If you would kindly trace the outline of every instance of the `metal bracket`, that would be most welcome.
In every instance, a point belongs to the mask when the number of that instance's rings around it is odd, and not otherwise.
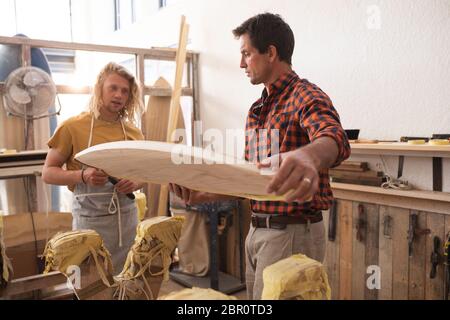
[[[358,241],[363,242],[365,237],[366,231],[366,224],[367,226],[366,219],[366,214],[364,208],[365,207],[361,204],[359,204],[358,207],[358,218],[356,228],[357,230],[356,237]]]
[[[432,265],[430,272],[430,279],[434,279],[436,276],[438,263],[439,265],[441,261],[441,256],[439,250],[440,252],[441,241],[439,237],[435,236],[433,239],[433,251],[431,254],[430,261]]]
[[[398,179],[402,176],[403,172],[404,162],[404,157],[405,156],[401,155],[399,157],[398,167],[398,171],[397,178]]]
[[[443,173],[442,164],[442,158],[438,157],[433,157],[433,172],[433,191],[437,191],[441,192],[442,190],[442,171]]]
[[[391,239],[392,235],[392,218],[390,215],[386,215],[384,216],[383,227],[383,234],[386,238]]]

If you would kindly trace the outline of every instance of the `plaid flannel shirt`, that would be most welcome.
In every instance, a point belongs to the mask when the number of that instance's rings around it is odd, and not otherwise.
[[[350,156],[350,146],[344,130],[341,125],[338,113],[334,108],[330,99],[320,88],[304,79],[300,79],[296,73],[292,71],[285,74],[271,85],[270,96],[265,88],[260,99],[255,102],[250,109],[247,117],[246,130],[245,157],[247,161],[256,162],[272,155],[271,142],[275,142],[272,146],[278,147],[280,153],[291,151],[308,144],[321,137],[330,137],[336,141],[338,148],[338,156],[333,167],[338,165]],[[274,201],[257,201],[251,200],[251,208],[253,212],[272,214],[290,215],[297,216],[308,211],[326,210],[330,207],[333,197],[329,181],[328,169],[319,170],[319,189],[310,202],[298,203],[290,203]]]

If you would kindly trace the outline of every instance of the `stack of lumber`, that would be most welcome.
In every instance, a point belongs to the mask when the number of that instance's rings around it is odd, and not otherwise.
[[[383,182],[383,172],[370,170],[367,162],[345,161],[338,166],[334,168],[329,170],[329,174],[333,182],[345,183],[366,185],[373,186],[380,186]]]

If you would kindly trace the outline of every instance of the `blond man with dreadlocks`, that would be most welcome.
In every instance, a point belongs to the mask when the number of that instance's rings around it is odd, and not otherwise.
[[[123,67],[114,63],[109,63],[99,73],[89,105],[89,111],[68,119],[61,124],[48,142],[49,150],[43,170],[43,179],[46,183],[58,185],[66,185],[73,193],[73,229],[93,229],[101,235],[107,248],[111,252],[115,273],[120,272],[122,268],[128,252],[134,241],[137,219],[135,202],[125,195],[139,189],[143,186],[130,180],[123,179],[114,185],[108,180],[108,176],[103,172],[97,169],[83,166],[74,160],[74,156],[79,152],[91,146],[103,143],[124,140],[144,140],[141,132],[134,124],[136,115],[142,112],[143,107],[140,97],[140,89],[133,76]]]

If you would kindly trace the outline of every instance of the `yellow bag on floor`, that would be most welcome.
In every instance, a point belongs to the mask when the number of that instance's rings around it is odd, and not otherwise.
[[[120,300],[127,299],[137,299],[144,296],[148,299],[154,299],[155,295],[152,291],[148,278],[163,276],[164,280],[168,280],[169,276],[169,268],[172,262],[171,256],[177,245],[179,239],[184,218],[180,217],[170,217],[160,216],[141,221],[137,227],[135,242],[129,252],[123,269],[121,273],[114,278],[118,284],[119,288],[117,293]]]
[[[293,299],[302,300],[312,300],[331,299],[331,290],[328,281],[327,274],[323,265],[319,262],[301,254],[297,254],[285,259],[279,261],[265,268],[263,272],[263,278],[264,286],[262,296],[262,300],[289,300]]]
[[[50,239],[46,246],[44,251],[45,261],[45,268],[44,273],[56,270],[66,274],[67,268],[72,265],[80,266],[80,265],[88,256],[92,255],[99,269],[100,266],[98,260],[98,256],[104,257],[104,265],[101,271],[112,273],[112,264],[110,254],[104,245],[101,237],[95,230],[75,230],[62,233],[58,233]],[[105,273],[100,271],[102,276]]]
[[[190,289],[184,289],[177,292],[173,292],[166,295],[157,300],[237,300],[237,297],[227,295],[212,289],[206,289],[194,287]]]

